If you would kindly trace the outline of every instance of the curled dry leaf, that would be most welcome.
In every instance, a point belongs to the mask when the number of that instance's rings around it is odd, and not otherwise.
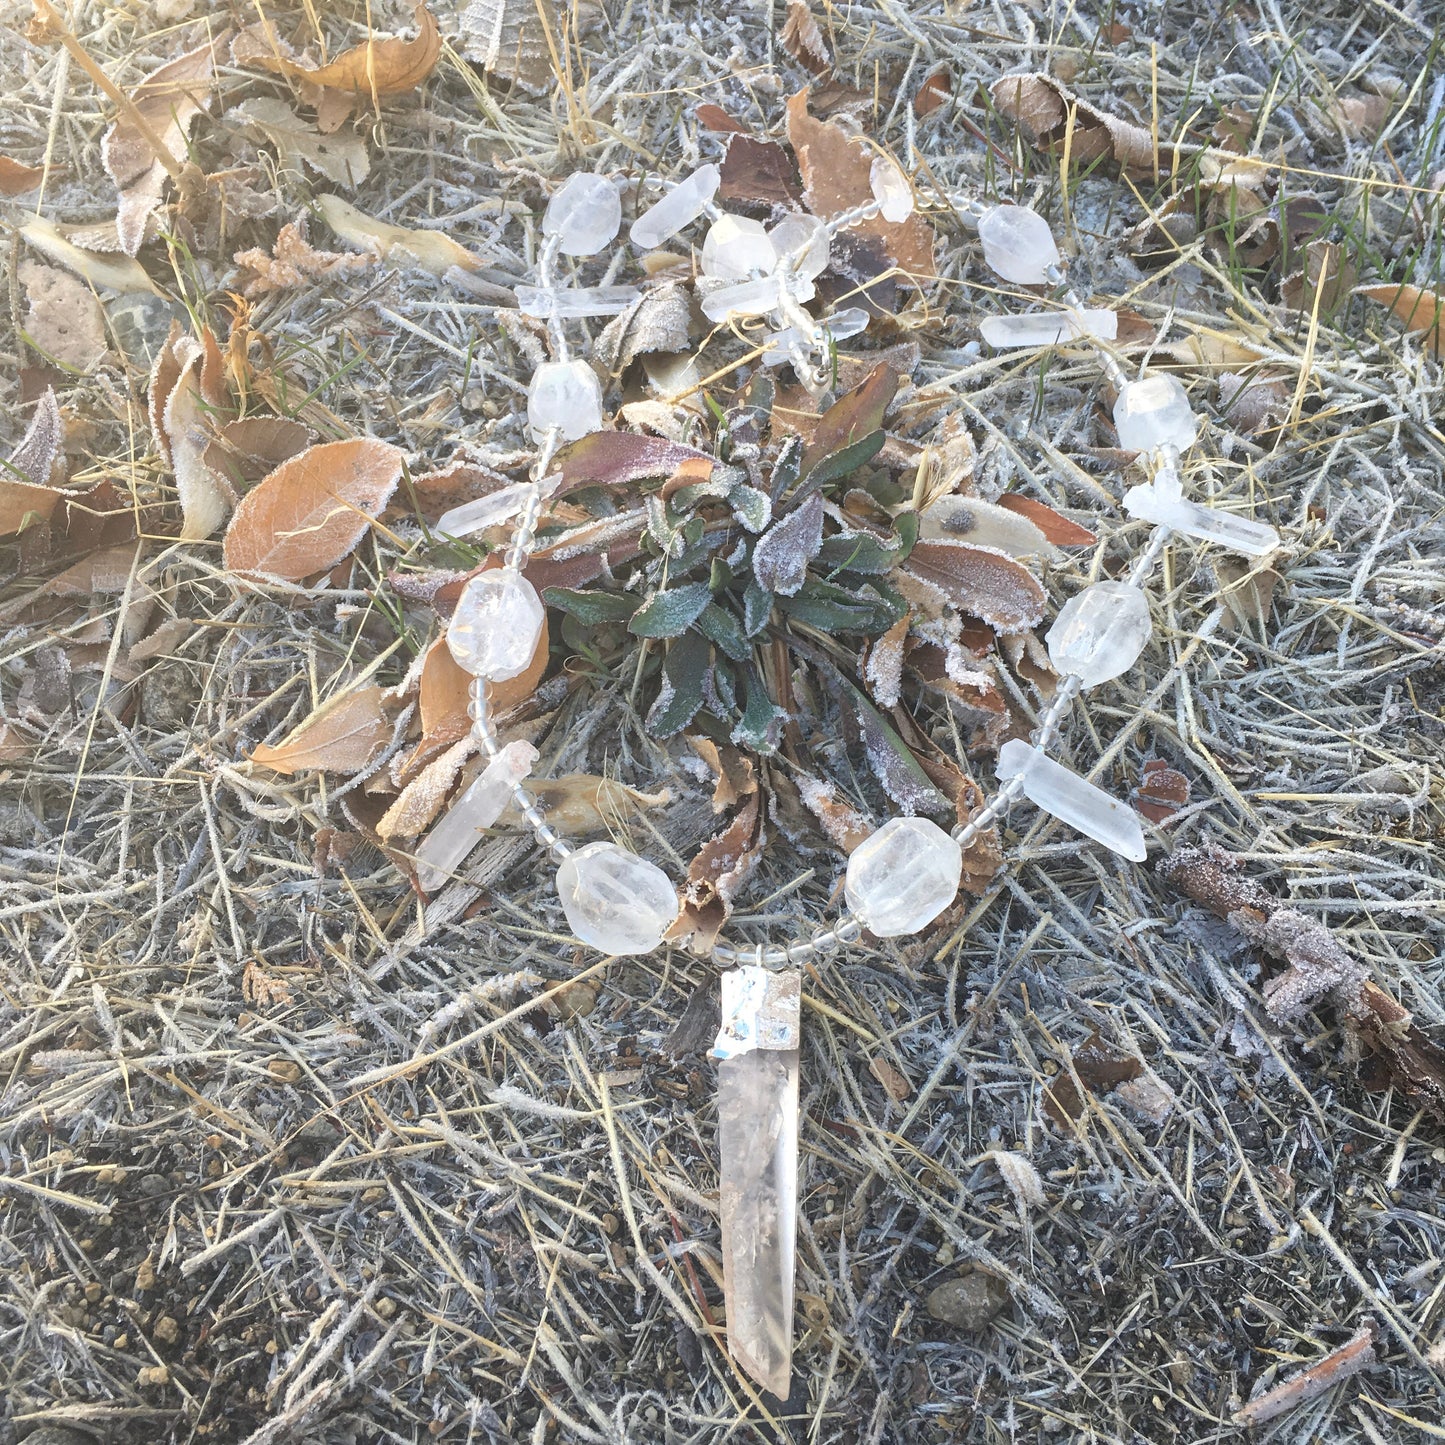
[[[0,469],[0,536],[15,534],[49,520],[63,495],[50,484],[62,455],[63,426],[53,388],[47,388],[39,400],[24,437]]]
[[[708,840],[691,862],[682,892],[680,913],[665,937],[675,942],[695,939],[700,947],[710,947],[731,914],[733,898],[756,866],[766,839],[759,793],[748,796],[728,826]]]
[[[204,459],[207,466],[234,486],[258,481],[282,462],[304,450],[315,441],[315,433],[302,423],[290,419],[270,416],[254,416],[226,422],[216,428],[214,439],[205,450]]]
[[[235,264],[248,268],[253,274],[242,284],[242,295],[252,298],[274,291],[296,288],[324,278],[332,278],[365,270],[377,264],[379,258],[373,253],[336,253],[317,250],[307,240],[300,223],[289,223],[281,228],[270,253],[257,248],[235,253]]]
[[[226,534],[223,555],[227,569],[297,582],[334,566],[353,551],[392,496],[402,476],[403,452],[372,437],[318,444],[281,464],[241,500]]]
[[[37,217],[20,228],[20,234],[43,255],[72,271],[90,285],[124,294],[138,292],[158,295],[162,294],[140,263],[132,257],[98,253],[78,245],[51,222]]]
[[[260,64],[291,79],[327,89],[358,93],[363,96],[379,97],[410,93],[431,74],[442,52],[442,40],[434,17],[423,3],[418,5],[414,14],[419,33],[409,40],[398,37],[371,38],[347,50],[325,66],[311,67],[276,53],[257,57]]]
[[[1017,632],[1034,627],[1042,620],[1045,606],[1044,590],[1029,571],[1006,554],[948,540],[918,541],[905,563],[904,570],[942,589],[956,608],[979,618],[1000,633]]]
[[[171,466],[183,517],[181,540],[202,540],[216,533],[235,503],[236,493],[224,476],[213,471],[204,459],[212,442],[218,410],[225,404],[222,358],[213,334],[207,327],[199,339],[180,334],[176,326],[152,372],[149,407],[158,449]]]
[[[302,173],[303,162],[335,184],[354,187],[362,182],[369,173],[370,165],[366,145],[360,136],[347,132],[323,135],[310,123],[301,119],[284,101],[271,97],[254,97],[243,102],[227,114],[225,119],[235,125],[250,127],[263,133],[277,149],[277,159],[281,169]]]
[[[613,779],[587,774],[569,774],[553,779],[534,779],[529,786],[556,829],[567,836],[584,836],[611,831],[630,810],[647,811],[662,807],[671,802],[672,794],[668,788],[649,793],[627,786]],[[504,820],[514,826],[521,824],[514,806],[509,808]]]
[[[379,686],[367,686],[340,694],[324,703],[277,744],[261,744],[251,753],[251,760],[287,775],[310,770],[354,774],[366,767],[385,746],[393,728],[383,709],[384,689]]]
[[[687,740],[694,750],[710,767],[716,780],[712,800],[712,808],[715,813],[722,813],[743,799],[757,792],[758,782],[753,761],[733,745],[720,745],[704,735],[690,735]]]
[[[880,1055],[876,1055],[869,1059],[869,1071],[882,1087],[889,1098],[895,1102],[902,1102],[908,1099],[912,1092],[912,1085],[906,1076],[895,1066]]]
[[[168,175],[186,159],[189,130],[196,117],[209,105],[215,72],[215,45],[212,41],[162,66],[131,92],[133,110],[123,111],[102,139],[102,160],[118,191],[117,232],[123,252],[134,257],[144,239],[148,219],[160,200]],[[150,136],[157,138],[168,152],[164,160],[157,153]],[[137,121],[142,118],[151,135]]]
[[[440,230],[415,230],[381,221],[367,215],[338,196],[328,194],[317,197],[317,206],[326,222],[342,241],[398,265],[411,265],[435,275],[441,275],[454,265],[470,272],[483,264],[480,258]]]
[[[1433,354],[1439,356],[1445,353],[1445,307],[1445,300],[1439,292],[1405,284],[1378,284],[1358,288],[1358,294],[1387,307],[1404,326],[1407,332],[1418,334]]]
[[[377,834],[387,843],[396,843],[416,837],[428,827],[441,811],[460,773],[477,746],[468,732],[435,757],[409,779],[396,799],[377,824]]]
[[[0,155],[0,195],[9,196],[16,196],[24,194],[38,187],[43,179],[45,172],[43,167],[31,166],[19,162],[8,156]]]
[[[808,111],[809,93],[806,89],[790,97],[787,106],[787,136],[797,159],[809,210],[824,220],[872,199],[870,172],[876,152],[835,123],[815,119]],[[856,237],[875,237],[896,266],[917,283],[934,277],[934,233],[928,222],[916,211],[901,223],[891,223],[877,216],[851,229]]]
[[[1060,546],[1080,546],[1093,544],[1097,539],[1093,532],[1067,518],[1044,503],[1018,494],[1008,493],[999,497],[997,505],[1028,519],[1050,543]]]
[[[843,853],[849,854],[875,831],[872,819],[849,803],[833,781],[799,769],[792,775],[801,803],[813,816],[825,837]]]
[[[819,25],[805,0],[788,0],[787,14],[779,39],[782,46],[793,58],[817,76],[832,70],[832,59]]]

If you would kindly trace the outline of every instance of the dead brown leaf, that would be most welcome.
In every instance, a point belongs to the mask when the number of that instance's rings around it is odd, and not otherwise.
[[[787,135],[797,160],[808,208],[824,220],[872,199],[870,172],[876,152],[833,122],[816,120],[809,112],[809,91],[805,89],[790,97],[787,106]],[[891,223],[878,216],[852,229],[855,237],[875,237],[894,264],[916,285],[934,277],[934,231],[925,218],[916,212],[900,223]]]
[[[63,426],[53,388],[47,388],[38,402],[26,433],[7,461],[0,465],[0,536],[15,534],[49,521],[63,494],[49,484],[55,479],[58,463],[63,466]]]
[[[442,230],[417,230],[391,224],[367,215],[338,196],[327,194],[318,197],[316,204],[323,218],[343,242],[397,265],[411,265],[434,275],[441,275],[454,266],[470,271],[481,268],[483,261]]]
[[[1275,589],[1283,579],[1279,572],[1269,567],[1259,568],[1246,559],[1224,556],[1214,563],[1221,587],[1222,598],[1229,613],[1233,629],[1263,628],[1268,622]]]
[[[698,124],[703,128],[716,134],[747,134],[747,127],[737,120],[721,107],[715,104],[705,102],[698,105],[695,112]]]
[[[425,4],[417,4],[414,16],[419,33],[409,40],[397,37],[371,38],[347,50],[325,66],[311,67],[275,53],[256,57],[263,66],[295,80],[327,89],[354,92],[375,98],[407,93],[415,89],[430,75],[442,53],[442,40],[435,20]]]
[[[791,775],[802,804],[816,821],[819,828],[831,844],[845,854],[849,854],[876,830],[872,819],[849,803],[834,782],[798,768]]]
[[[1404,326],[1407,332],[1417,334],[1436,357],[1445,354],[1445,300],[1439,292],[1405,284],[1378,284],[1358,288],[1356,293],[1387,307]]]
[[[732,900],[758,862],[766,839],[759,793],[748,796],[727,827],[712,837],[692,860],[682,892],[680,915],[665,937],[679,943],[695,938],[701,948],[709,948],[732,912]]]
[[[716,780],[711,804],[715,813],[721,813],[757,791],[758,783],[752,760],[737,748],[730,745],[719,745],[707,736],[689,735],[687,740],[694,750],[711,768]]]
[[[1305,264],[1281,281],[1281,297],[1287,307],[1308,317],[1316,313],[1323,319],[1329,319],[1344,303],[1356,285],[1357,273],[1354,265],[1338,243],[1315,239],[1305,247]]]
[[[821,416],[812,430],[800,462],[803,475],[824,458],[842,450],[881,428],[886,414],[898,390],[900,376],[886,363],[878,363],[862,382],[843,395]]]
[[[288,776],[310,770],[355,774],[365,767],[385,747],[393,729],[383,710],[384,688],[372,685],[345,692],[325,702],[277,744],[261,744],[251,753],[251,760]]]
[[[72,271],[90,285],[120,293],[143,292],[157,295],[162,294],[140,263],[132,257],[104,254],[79,244],[73,237],[73,228],[63,228],[44,218],[36,217],[19,228],[20,235],[45,256]]]
[[[18,196],[38,187],[45,174],[43,167],[34,167],[16,161],[8,156],[0,155],[0,195],[11,196]]]
[[[998,498],[998,505],[1027,519],[1034,524],[1050,543],[1061,546],[1076,546],[1091,545],[1097,540],[1094,533],[1064,516],[1045,504],[1017,493],[1005,493]]]
[[[227,569],[298,581],[331,568],[354,550],[389,501],[401,478],[404,458],[400,449],[370,437],[318,444],[282,463],[241,500],[225,536],[223,555]]]
[[[1032,628],[1043,619],[1045,599],[1041,585],[1026,568],[1004,554],[945,540],[918,541],[902,569],[942,589],[958,609],[977,617],[1001,633],[1013,633]]]
[[[739,132],[731,135],[720,169],[719,199],[794,206],[801,202],[802,196],[797,167],[787,149],[779,143]]]
[[[1144,764],[1133,800],[1136,809],[1154,823],[1162,823],[1190,801],[1190,780],[1161,759],[1152,759]]]
[[[817,76],[832,70],[832,59],[819,25],[805,0],[788,0],[787,15],[778,39],[788,54]]]
[[[905,1075],[891,1063],[880,1056],[872,1056],[869,1061],[869,1070],[893,1102],[902,1102],[909,1098],[912,1092],[912,1085]]]
[[[26,296],[27,308],[24,325],[27,342],[51,359],[81,372],[87,371],[105,355],[108,347],[102,310],[93,292],[72,274],[26,257],[20,264],[18,275]]]
[[[222,423],[216,428],[214,438],[206,448],[203,458],[206,466],[236,487],[258,481],[282,462],[299,453],[315,441],[315,433],[302,423],[286,418],[270,416],[253,416]]]
[[[280,230],[270,253],[258,248],[235,253],[234,262],[254,273],[243,282],[242,295],[252,298],[276,291],[308,285],[315,281],[356,273],[374,267],[380,259],[376,253],[334,253],[315,249],[305,237],[303,222],[287,223]]]
[[[913,98],[913,107],[915,115],[921,120],[944,105],[950,97],[952,89],[952,81],[951,74],[947,66],[939,66],[926,77]]]

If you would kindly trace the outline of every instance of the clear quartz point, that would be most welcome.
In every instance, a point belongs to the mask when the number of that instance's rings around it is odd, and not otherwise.
[[[542,226],[544,235],[556,237],[559,249],[565,254],[573,256],[590,256],[600,251],[617,236],[621,225],[621,203],[616,187],[604,176],[576,171],[552,197],[544,212]]]
[[[1062,609],[1046,637],[1051,662],[1061,675],[1077,674],[1084,688],[1091,688],[1124,673],[1134,664],[1150,637],[1152,629],[1147,600],[1141,589],[1129,583],[1109,580],[1093,584],[1073,596]]]
[[[776,267],[777,253],[764,225],[749,218],[725,214],[713,223],[706,235],[702,251],[701,264],[704,275],[727,281],[745,281],[757,273],[770,277]]]
[[[596,374],[586,361],[574,360],[566,362],[546,362],[535,371],[529,387],[527,417],[529,432],[536,441],[542,442],[552,427],[558,427],[564,440],[575,440],[603,427],[602,391]]]
[[[650,250],[666,242],[705,212],[719,188],[721,171],[717,165],[705,164],[671,189],[650,208],[635,220],[630,229],[630,240],[642,250]]]
[[[1197,539],[1216,543],[1240,554],[1262,558],[1281,546],[1280,534],[1271,526],[1183,498],[1177,475],[1161,470],[1152,483],[1131,488],[1125,494],[1123,502],[1126,511],[1132,516]]]
[[[1193,444],[1197,436],[1197,420],[1183,385],[1174,376],[1158,374],[1127,384],[1121,389],[1112,411],[1121,449],[1144,452],[1167,447],[1183,452]]]
[[[881,155],[875,157],[870,168],[870,187],[884,220],[895,224],[903,222],[913,213],[915,206],[913,190],[905,174],[892,159]]]
[[[980,333],[985,342],[998,349],[1048,346],[1085,337],[1111,341],[1117,338],[1118,313],[1109,309],[1071,309],[1060,311],[989,317],[980,322]]]
[[[577,938],[604,953],[614,955],[646,954],[657,948],[680,912],[676,890],[664,870],[614,843],[599,840],[574,851],[557,869],[556,886],[567,920]]]
[[[508,567],[481,572],[467,581],[451,618],[446,635],[449,648],[459,665],[475,676],[495,681],[515,677],[526,669],[535,654],[545,619],[542,603],[530,581]]]
[[[702,310],[710,320],[717,322],[763,315],[778,309],[780,302],[780,289],[777,277],[771,275],[763,278],[732,283],[710,291],[702,298]],[[793,283],[791,290],[794,299],[800,302],[811,300],[815,293],[811,281],[799,280]]]
[[[958,892],[963,856],[958,842],[931,821],[917,817],[892,818],[861,843],[849,857],[845,882],[845,895],[849,909],[879,938],[917,933],[947,908]]]
[[[830,258],[830,236],[825,224],[816,217],[799,213],[787,216],[769,231],[768,235],[779,258],[792,257],[794,261],[793,275],[807,281],[813,280],[825,270]],[[798,294],[798,299],[809,299]]]
[[[432,827],[416,851],[418,885],[429,895],[455,871],[481,840],[481,831],[494,825],[509,803],[514,785],[529,776],[538,755],[531,743],[520,740],[505,745]]]
[[[644,294],[638,287],[618,286],[542,288],[518,285],[515,289],[519,310],[525,315],[546,319],[584,318],[619,315],[635,303]]]
[[[729,1353],[756,1382],[781,1400],[791,1393],[795,1242],[798,1189],[800,978],[795,969],[774,973],[752,965],[722,974],[723,1028],[715,1054],[722,1056],[718,1069],[719,1197]]]
[[[1018,284],[1041,284],[1047,282],[1049,269],[1060,265],[1060,255],[1048,224],[1030,208],[1011,205],[999,205],[986,210],[979,220],[978,231],[987,265],[1004,280]]]
[[[533,483],[525,482],[504,487],[485,496],[460,504],[442,515],[434,529],[437,533],[459,538],[502,524],[522,512],[533,489]]]
[[[821,320],[818,324],[835,343],[866,331],[870,318],[869,313],[861,308],[844,308]],[[783,366],[792,360],[791,351],[795,346],[812,344],[796,328],[789,326],[773,333],[767,340],[763,363],[767,366]]]
[[[1019,779],[1025,796],[1039,808],[1127,859],[1142,862],[1148,854],[1138,815],[1110,795],[1022,740],[1014,739],[1005,743],[998,754],[997,771],[1000,780]]]

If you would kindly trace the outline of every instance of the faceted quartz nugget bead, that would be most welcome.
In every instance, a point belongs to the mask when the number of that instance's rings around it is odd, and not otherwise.
[[[875,156],[870,169],[870,186],[874,199],[878,202],[881,216],[885,221],[895,224],[905,221],[914,209],[913,191],[905,175],[895,162],[884,156]]]
[[[542,226],[544,235],[556,238],[559,250],[572,256],[591,256],[602,250],[618,233],[621,223],[621,204],[617,190],[605,177],[578,171],[553,195],[544,212]]]
[[[578,939],[609,955],[645,954],[657,948],[679,913],[678,897],[672,883],[662,869],[616,844],[600,840],[576,850],[559,866],[555,883],[569,924]]]
[[[763,224],[749,218],[724,214],[710,227],[704,241],[701,260],[703,274],[722,280],[735,281],[747,280],[754,272],[770,277],[776,265],[777,252]]]
[[[1018,284],[1041,284],[1047,282],[1049,269],[1060,264],[1060,256],[1048,224],[1032,210],[1021,206],[1001,205],[990,209],[980,218],[978,231],[986,262],[992,270],[1004,280]]]
[[[917,817],[893,818],[860,844],[849,857],[844,888],[848,907],[875,936],[887,937],[916,933],[935,918],[954,900],[960,884],[962,853],[959,843],[931,821]]]
[[[1197,438],[1197,421],[1184,387],[1172,376],[1160,374],[1125,384],[1112,410],[1120,445],[1124,449],[1146,453],[1165,446],[1185,452]]]
[[[446,632],[448,646],[459,665],[474,676],[501,681],[519,675],[529,664],[535,654],[544,621],[544,608],[532,584],[509,567],[483,572],[471,578],[463,589]]]
[[[1061,675],[1077,674],[1085,688],[1092,688],[1127,671],[1137,659],[1152,632],[1147,600],[1141,589],[1126,582],[1106,581],[1091,585],[1073,596],[1062,608],[1046,639],[1051,662]]]
[[[533,438],[541,443],[553,426],[559,428],[562,439],[570,441],[601,429],[603,422],[602,392],[596,373],[585,361],[575,360],[564,362],[546,362],[534,372],[528,394],[528,428]]]

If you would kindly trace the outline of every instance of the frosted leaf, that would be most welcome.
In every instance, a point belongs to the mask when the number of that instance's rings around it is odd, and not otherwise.
[[[806,579],[808,564],[821,550],[824,507],[821,492],[814,492],[761,538],[754,551],[752,567],[758,583],[769,593],[785,596],[796,595]]]
[[[881,707],[890,708],[898,703],[901,692],[904,649],[909,623],[906,616],[873,643],[868,656],[865,677],[872,695]]]
[[[941,587],[953,604],[1002,632],[1015,632],[1036,626],[1044,615],[1045,599],[1042,587],[1027,569],[1003,552],[992,548],[943,540],[919,540],[904,565],[905,571]]]
[[[1006,508],[970,497],[950,493],[932,502],[919,514],[920,536],[927,539],[950,539],[995,549],[1016,557],[1038,556],[1051,557],[1053,549],[1040,529],[1027,518]]]
[[[985,1156],[996,1165],[1013,1198],[1020,1215],[1026,1215],[1030,1207],[1043,1207],[1047,1202],[1041,1177],[1033,1164],[1024,1156],[1015,1152],[999,1150],[991,1150]]]

